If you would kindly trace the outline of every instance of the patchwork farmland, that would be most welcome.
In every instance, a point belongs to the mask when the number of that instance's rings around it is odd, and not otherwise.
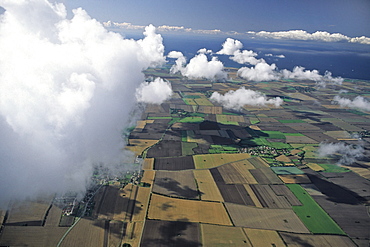
[[[278,80],[273,82],[273,87],[264,82],[249,82],[239,78],[233,81],[213,82],[205,80],[192,80],[168,74],[168,68],[147,70],[147,75],[167,75],[174,91],[173,97],[160,105],[147,104],[140,118],[127,135],[127,149],[136,155],[136,165],[140,166],[140,172],[113,179],[104,180],[91,195],[91,208],[65,198],[71,206],[70,212],[61,207],[53,196],[40,199],[24,204],[14,202],[6,212],[0,212],[2,226],[0,236],[0,246],[58,246],[109,246],[362,246],[368,246],[370,239],[370,220],[368,212],[370,200],[370,164],[368,159],[355,159],[344,165],[337,165],[345,154],[338,153],[323,157],[317,154],[322,142],[355,145],[361,137],[365,156],[369,157],[370,141],[370,114],[364,111],[341,108],[330,103],[339,90],[348,90],[350,81],[346,80],[335,88],[303,91],[299,87],[315,88],[315,82]],[[259,107],[245,105],[238,111],[232,111],[209,99],[213,91],[223,93],[241,86],[259,91],[267,95],[277,95],[285,101],[280,107],[266,106]],[[349,95],[360,95],[360,88],[370,91],[369,82],[358,80],[356,84],[358,89],[350,89]],[[84,209],[85,215],[78,217]],[[316,102],[324,102],[319,106]]]

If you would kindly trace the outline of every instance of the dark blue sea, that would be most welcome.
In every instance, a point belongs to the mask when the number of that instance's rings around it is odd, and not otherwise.
[[[344,78],[361,79],[370,80],[370,45],[359,44],[344,42],[329,42],[307,41],[276,40],[270,39],[260,39],[237,36],[228,36],[180,34],[162,34],[163,42],[165,46],[166,54],[172,50],[181,51],[186,56],[188,60],[192,58],[200,48],[210,49],[217,53],[222,47],[222,43],[229,37],[240,40],[243,44],[243,49],[252,50],[258,53],[258,58],[263,58],[269,63],[275,63],[279,69],[287,69],[291,70],[296,66],[302,66],[310,70],[317,69],[322,75],[326,71],[332,72],[333,76],[340,76]],[[226,67],[242,67],[243,65],[238,64],[229,59],[228,56],[218,56]],[[128,38],[142,38],[142,36],[134,35],[124,35]],[[275,57],[283,54],[285,58]],[[266,56],[266,54],[271,54],[274,56]]]

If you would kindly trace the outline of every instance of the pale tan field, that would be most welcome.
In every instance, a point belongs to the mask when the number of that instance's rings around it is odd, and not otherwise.
[[[145,158],[143,164],[143,170],[153,170],[154,162],[154,158]]]
[[[351,135],[346,131],[328,131],[324,132],[324,134],[329,136],[335,139],[351,139]]]
[[[291,143],[306,144],[304,143],[310,144],[314,144],[318,143],[318,142],[308,137],[304,136],[286,136],[286,141],[287,143]]]
[[[155,175],[155,171],[153,170],[144,170],[143,175],[141,179],[141,182],[148,183],[152,185],[153,185]]]
[[[97,247],[103,246],[104,239],[105,225],[105,220],[93,220],[82,218],[81,219],[68,234],[63,241],[61,245],[63,247],[78,247],[82,246]]]
[[[209,170],[193,170],[194,176],[197,182],[198,187],[200,192],[201,192],[201,198],[202,200],[215,201],[223,201],[223,199],[217,186]]]
[[[199,99],[194,99],[195,102],[200,106],[213,106],[213,104],[206,98],[197,98]]]
[[[245,153],[239,153],[235,154],[215,154],[195,155],[193,157],[196,169],[201,169],[217,167],[218,166],[229,163],[245,159],[250,158],[250,155]]]
[[[127,226],[126,230],[122,243],[126,243],[131,244],[132,247],[134,247],[139,246],[144,226],[144,222],[129,222]]]
[[[60,219],[62,214],[62,210],[54,205],[53,205],[49,211],[48,215],[45,222],[45,226],[55,226],[55,227],[59,225]]]
[[[284,155],[280,155],[280,156],[274,158],[278,161],[287,162],[288,162],[288,163],[292,161],[288,158],[288,157]]]
[[[206,223],[224,225],[232,225],[228,215],[222,203],[191,200],[178,199],[152,194],[152,195],[149,207],[148,218],[153,219],[165,220],[172,221],[185,221]]]
[[[136,200],[136,201],[133,213],[132,220],[133,221],[144,221],[146,216],[149,200],[151,188],[143,187],[137,187],[138,191],[136,196],[137,197],[132,199]]]
[[[304,174],[300,174],[298,175],[279,175],[279,177],[283,182],[288,184],[295,183],[311,183],[311,180],[307,177],[308,176]]]
[[[198,109],[198,112],[208,114],[222,114],[222,107],[210,106],[206,106],[200,105]]]
[[[282,247],[286,246],[277,232],[272,230],[263,230],[259,229],[243,228],[244,231],[247,235],[253,247],[262,247],[269,246]]]
[[[229,203],[224,203],[230,215],[235,226],[239,226],[251,228],[273,230],[285,231],[301,233],[309,233],[308,229],[304,225],[297,216],[291,209],[281,209],[259,208]]]
[[[245,184],[243,185],[246,190],[250,196],[256,207],[260,208],[264,208],[263,207],[259,200],[254,192],[248,184]]]
[[[325,169],[315,163],[307,163],[306,165],[310,168],[315,171],[321,171],[325,170]]]
[[[131,145],[127,145],[126,148],[127,149],[133,152],[137,155],[139,155],[147,148],[153,146],[156,142],[157,144],[158,140],[153,140],[135,139],[129,139],[129,144]]]
[[[222,246],[229,247],[236,246],[234,247],[243,246],[251,246],[248,239],[243,232],[242,228],[238,227],[234,227],[224,226],[205,224],[201,224],[201,229],[203,242],[203,246],[207,247],[207,246],[211,247],[215,246],[216,247],[220,247]]]

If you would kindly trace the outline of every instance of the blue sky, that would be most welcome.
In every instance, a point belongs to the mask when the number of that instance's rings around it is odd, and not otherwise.
[[[300,29],[310,32],[325,31],[332,33],[338,32],[348,36],[370,36],[370,0],[364,0],[266,0],[189,0],[185,1],[169,0],[139,0],[135,1],[129,0],[62,0],[69,11],[74,8],[81,7],[87,11],[93,17],[100,21],[129,22],[138,25],[144,25],[153,24],[157,26],[162,25],[183,26],[195,29],[219,29],[223,31],[235,31],[239,32],[254,31],[280,31]]]

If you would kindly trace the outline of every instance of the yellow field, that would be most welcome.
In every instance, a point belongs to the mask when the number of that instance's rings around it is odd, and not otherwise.
[[[253,247],[263,247],[267,246],[284,247],[286,246],[282,240],[277,232],[272,230],[266,230],[256,229],[244,228],[243,230],[247,235]]]
[[[361,176],[367,179],[370,179],[370,170],[366,168],[358,167],[347,166],[343,166],[341,167],[349,169]]]
[[[325,169],[315,163],[307,163],[306,165],[310,168],[315,171],[321,171],[325,170]]]
[[[141,178],[141,182],[148,183],[152,185],[153,185],[155,175],[155,171],[153,170],[144,170],[143,177]]]
[[[93,220],[82,218],[81,219],[68,234],[61,244],[62,247],[72,247],[89,246],[93,247],[97,246],[102,246],[104,241],[104,232],[105,226],[104,228],[105,220]]]
[[[219,247],[223,246],[227,247],[232,246],[238,247],[239,246],[251,246],[247,238],[243,232],[242,228],[236,227],[223,226],[206,224],[200,224],[201,229],[203,242],[203,246],[208,247],[206,246],[213,247]]]
[[[193,157],[196,169],[203,169],[216,167],[225,164],[245,159],[252,157],[248,154],[244,153],[239,153],[235,154],[215,154],[195,155]]]
[[[136,139],[129,139],[129,145],[126,146],[126,150],[127,149],[133,152],[137,155],[139,155],[147,148],[154,145],[154,144],[158,142],[158,140],[154,140]]]
[[[154,158],[145,158],[143,164],[143,169],[146,170],[153,170],[154,164]]]
[[[288,184],[297,183],[311,183],[311,180],[307,177],[308,176],[304,174],[300,174],[298,175],[280,175],[278,176],[283,182]]]
[[[287,162],[288,162],[288,163],[292,161],[288,158],[288,157],[284,155],[280,155],[280,156],[274,158],[278,161]]]
[[[133,221],[144,221],[145,219],[149,201],[150,193],[151,189],[147,187],[137,187],[138,191],[137,192],[136,198],[132,198],[135,200],[136,200],[133,213],[132,220]]]
[[[248,184],[245,184],[243,185],[246,190],[250,196],[256,207],[260,208],[264,208],[263,207],[259,200],[254,192]]]
[[[177,199],[154,194],[152,196],[149,207],[148,218],[151,219],[155,219],[173,221],[185,221],[205,223],[224,225],[232,225],[228,215],[222,203],[201,201],[191,200]]]
[[[351,139],[352,141],[351,135],[346,131],[327,131],[325,132],[324,133],[324,134],[329,136],[335,139]]]
[[[193,170],[193,172],[195,179],[196,179],[199,190],[201,193],[201,198],[202,200],[215,201],[223,201],[222,195],[221,195],[219,190],[209,170]]]
[[[222,114],[222,107],[210,106],[201,106],[203,105],[199,106],[198,111],[198,112],[208,114]]]
[[[201,105],[206,106],[213,106],[213,105],[208,99],[204,98],[197,98],[199,99],[194,99],[194,100],[197,104],[201,106]]]
[[[281,209],[259,208],[248,206],[230,203],[225,203],[225,205],[233,222],[235,226],[239,226],[251,228],[273,230],[294,232],[301,233],[309,233],[308,229],[304,225],[292,209]]]
[[[222,122],[220,123],[229,122],[244,122],[244,117],[239,115],[218,115],[220,114],[216,115],[217,122]]]
[[[139,120],[139,122],[138,120],[136,124],[135,131],[141,132],[139,131],[141,131],[145,128],[147,121],[145,120]]]
[[[124,237],[122,243],[127,243],[134,247],[137,246],[139,246],[140,241],[144,226],[144,222],[129,222],[127,225],[126,232]]]

